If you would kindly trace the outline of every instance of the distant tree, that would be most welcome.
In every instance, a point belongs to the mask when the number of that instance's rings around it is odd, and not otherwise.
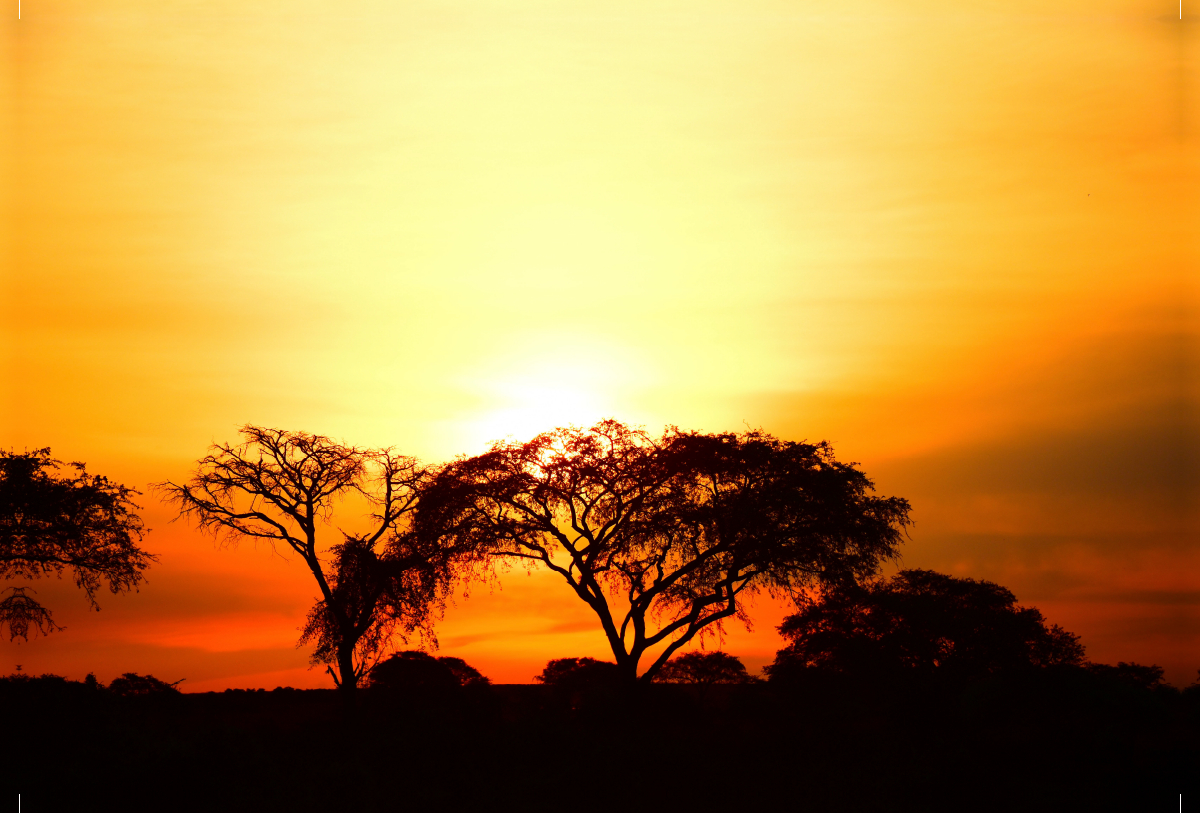
[[[342,444],[323,436],[248,425],[242,428],[242,444],[218,444],[199,462],[192,478],[184,484],[164,483],[157,485],[178,507],[181,514],[228,543],[247,538],[285,546],[300,555],[316,582],[321,594],[306,622],[300,643],[315,643],[314,663],[331,664],[328,672],[349,699],[362,677],[396,636],[404,639],[416,632],[432,637],[432,622],[443,605],[455,573],[456,551],[451,540],[418,538],[406,530],[405,519],[416,506],[429,473],[414,458],[397,455],[389,449],[368,450]],[[321,525],[330,523],[335,502],[354,492],[363,496],[372,508],[369,531],[359,534],[342,532],[342,542],[324,547],[317,537]]]
[[[690,652],[667,661],[654,678],[655,682],[690,684],[709,686],[716,684],[742,684],[754,682],[739,658],[720,651],[712,652]]]
[[[368,677],[368,686],[374,690],[404,691],[419,690],[447,691],[462,687],[487,685],[491,682],[475,669],[459,658],[445,656],[436,658],[424,652],[411,650],[395,653],[376,664],[370,671]]]
[[[1039,610],[1019,606],[1013,593],[992,582],[953,577],[928,570],[902,570],[893,577],[864,584],[835,587],[788,618],[778,629],[789,642],[766,671],[772,680],[785,679],[797,669],[817,669],[882,678],[903,674],[936,674],[952,678],[969,678],[1008,669],[1057,665],[1083,665],[1085,653],[1076,636],[1045,621]]]
[[[146,532],[131,496],[140,493],[99,475],[89,475],[83,463],[71,463],[72,473],[59,473],[63,466],[46,448],[20,454],[0,450],[0,579],[34,579],[68,572],[94,609],[99,609],[95,594],[105,582],[113,594],[136,589],[144,579],[143,571],[157,558],[138,547]],[[7,625],[11,638],[27,639],[30,627],[44,634],[61,628],[53,622],[51,613],[25,592],[26,587],[13,587],[11,595],[0,602],[0,629]]]
[[[1164,669],[1157,665],[1145,665],[1134,663],[1120,662],[1115,666],[1107,664],[1091,663],[1086,664],[1087,671],[1100,677],[1133,687],[1148,690],[1155,690],[1166,686],[1164,679]]]
[[[441,691],[457,688],[460,684],[453,672],[436,658],[424,652],[411,650],[393,654],[375,665],[369,672],[367,685],[374,690],[381,689],[395,691],[428,690]]]
[[[151,675],[140,675],[136,673],[124,673],[123,675],[113,680],[108,687],[109,691],[119,696],[126,697],[142,697],[172,695],[176,695],[180,693],[176,687],[179,682],[169,683],[160,680]]]
[[[651,680],[678,648],[699,635],[720,632],[722,621],[733,616],[747,623],[744,599],[760,591],[792,595],[816,584],[835,584],[871,576],[881,561],[894,555],[909,513],[904,499],[871,497],[871,481],[851,464],[838,463],[828,445],[785,442],[763,433],[705,435],[669,429],[660,440],[611,419],[587,429],[562,428],[539,435],[527,443],[497,442],[487,453],[448,464],[434,479],[416,514],[419,533],[450,536],[486,550],[499,561],[518,561],[552,570],[595,612],[625,682],[638,680],[641,660],[655,650],[640,679]]]
[[[572,689],[611,685],[619,681],[620,671],[617,665],[611,662],[602,661],[589,657],[551,659],[541,673],[533,678],[537,682],[549,686]]]
[[[476,669],[465,662],[463,659],[451,656],[439,656],[438,661],[451,671],[461,686],[481,686],[490,685],[491,681]]]

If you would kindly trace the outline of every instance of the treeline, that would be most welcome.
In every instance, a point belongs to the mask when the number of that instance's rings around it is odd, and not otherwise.
[[[7,762],[27,797],[55,810],[119,797],[125,809],[386,810],[414,806],[460,809],[486,807],[550,808],[569,798],[573,809],[724,808],[784,804],[810,810],[959,811],[967,798],[973,811],[1162,809],[1200,768],[1200,681],[1181,690],[1165,684],[1159,666],[1089,663],[1078,641],[996,584],[912,569],[817,597],[781,624],[787,643],[761,677],[750,675],[737,657],[721,651],[692,651],[668,660],[650,681],[628,681],[616,663],[582,656],[551,659],[533,685],[497,685],[460,658],[415,651],[394,652],[367,672],[351,716],[337,691],[285,689],[188,694],[152,676],[124,674],[106,687],[91,676],[80,683],[49,675],[0,677],[0,700],[11,721]]]
[[[401,653],[359,693],[358,717],[348,721],[338,691],[286,689],[185,694],[162,682],[126,674],[109,685],[25,676],[0,678],[0,703],[6,711],[5,775],[28,809],[230,810],[563,809],[735,809],[779,805],[814,811],[921,811],[960,810],[1011,811],[1166,809],[1200,764],[1200,690],[1167,687],[1135,670],[1060,664],[997,672],[958,683],[915,671],[899,681],[814,667],[765,679],[636,683],[610,680],[584,658],[547,663],[543,684],[498,686],[425,653]]]

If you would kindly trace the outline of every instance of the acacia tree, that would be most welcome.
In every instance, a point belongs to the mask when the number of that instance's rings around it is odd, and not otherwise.
[[[456,550],[448,539],[419,539],[407,531],[404,519],[413,511],[429,472],[414,459],[385,450],[368,450],[342,444],[323,436],[248,425],[241,429],[242,444],[214,444],[209,455],[199,460],[193,477],[182,485],[168,482],[157,485],[185,517],[229,544],[245,537],[287,547],[302,557],[321,593],[308,617],[300,643],[315,643],[314,663],[325,663],[336,685],[350,697],[369,668],[396,635],[406,640],[414,631],[431,636],[433,619],[444,604],[455,569]],[[342,533],[342,542],[323,546],[317,537],[320,526],[330,524],[335,503],[352,493],[361,494],[372,507],[367,533]]]
[[[139,492],[98,475],[89,475],[83,463],[72,463],[73,474],[60,474],[63,464],[51,457],[49,447],[21,454],[0,450],[0,579],[36,579],[44,576],[70,574],[93,608],[99,610],[95,595],[104,583],[114,594],[136,589],[144,580],[143,571],[157,558],[138,547],[146,532],[132,497]],[[61,628],[53,622],[51,613],[26,593],[27,587],[13,587],[4,591],[12,594],[0,602],[0,630],[7,624],[11,637],[27,639],[30,627],[44,634]]]
[[[641,660],[655,650],[640,678],[649,681],[677,649],[697,636],[720,631],[723,620],[734,616],[748,623],[744,599],[760,591],[794,595],[815,584],[853,581],[874,574],[881,560],[893,556],[909,517],[907,501],[870,496],[872,482],[851,464],[838,463],[827,444],[788,443],[761,432],[707,435],[670,429],[659,440],[610,419],[588,429],[558,428],[526,443],[498,442],[486,454],[454,461],[439,472],[426,491],[416,517],[418,533],[451,536],[500,560],[522,561],[554,571],[596,615],[626,682],[638,680]]]

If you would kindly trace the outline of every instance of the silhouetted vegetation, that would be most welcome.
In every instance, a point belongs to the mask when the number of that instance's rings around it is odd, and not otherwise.
[[[463,659],[451,656],[439,656],[437,660],[452,672],[462,687],[490,685],[490,680],[473,667],[466,663]]]
[[[402,664],[399,683],[374,683],[357,697],[362,713],[347,722],[335,691],[282,689],[180,694],[146,675],[77,683],[53,675],[0,677],[0,702],[6,710],[5,769],[18,783],[28,809],[389,811],[401,806],[422,809],[536,809],[563,806],[587,810],[782,806],[814,811],[925,811],[955,810],[1012,811],[1165,809],[1200,765],[1200,692],[1132,681],[1111,670],[1058,665],[988,674],[960,687],[852,682],[827,671],[811,682],[712,684],[706,697],[689,684],[641,683],[634,691],[563,688],[598,662],[567,658],[548,665],[545,685],[496,686],[446,681],[450,665],[433,657],[402,653],[379,664]],[[513,775],[515,765],[530,768],[525,779]],[[151,690],[124,691],[122,685],[151,686]]]
[[[748,674],[743,663],[736,657],[720,651],[712,652],[692,652],[670,659],[654,678],[657,682],[668,683],[691,684],[705,686],[720,684],[741,684],[753,682],[754,678]]]
[[[424,689],[445,690],[456,689],[468,686],[481,686],[490,684],[488,679],[460,658],[448,657],[435,657],[419,651],[404,651],[392,655],[374,666],[368,676],[368,685],[371,689],[386,691],[408,691]]]
[[[108,688],[113,694],[123,697],[142,697],[180,694],[176,683],[167,683],[156,678],[152,675],[141,675],[134,673],[124,673],[123,675],[113,680]]]
[[[364,708],[370,710],[373,726],[390,726],[397,732],[415,733],[428,727],[466,724],[468,720],[483,721],[495,715],[495,700],[490,682],[484,675],[461,659],[453,657],[436,657],[421,651],[403,651],[391,655],[374,666],[367,676]]]
[[[536,682],[549,686],[574,688],[582,686],[612,684],[619,680],[619,671],[614,663],[603,661],[588,657],[580,658],[563,658],[550,660],[540,674],[534,677]]]
[[[903,570],[890,579],[836,586],[786,619],[779,629],[789,643],[766,670],[772,680],[787,680],[803,670],[823,670],[871,680],[910,680],[917,676],[958,683],[1002,671],[1057,665],[1082,665],[1085,652],[1077,637],[1055,625],[1048,626],[1038,610],[1019,606],[1013,593],[994,583],[950,576],[926,570]]]
[[[138,492],[99,475],[88,475],[84,463],[70,463],[71,473],[59,473],[64,464],[50,457],[49,447],[21,454],[0,450],[0,579],[36,579],[48,575],[69,574],[94,608],[99,609],[95,594],[105,583],[113,594],[136,589],[144,581],[144,570],[157,558],[138,547],[146,532],[132,499]],[[26,593],[27,587],[13,587],[0,603],[0,629],[8,625],[10,638],[28,639],[29,629],[45,634],[61,628],[53,622],[51,612]]]
[[[1176,792],[1200,770],[1200,682],[1181,691],[1165,684],[1158,665],[1088,663],[1079,640],[996,584],[914,569],[879,579],[879,563],[894,556],[909,515],[906,501],[872,496],[870,480],[823,445],[785,443],[762,433],[707,435],[670,430],[659,440],[610,420],[587,430],[561,429],[432,471],[394,453],[345,446],[319,436],[246,426],[243,445],[217,445],[186,485],[162,484],[185,516],[228,539],[252,538],[285,545],[303,556],[323,595],[308,617],[302,640],[315,644],[315,662],[336,664],[337,691],[284,689],[190,694],[150,675],[126,673],[105,686],[91,674],[81,683],[53,675],[0,677],[0,706],[7,716],[3,763],[32,809],[375,811],[406,809],[786,809],[858,811],[1173,809]],[[383,658],[393,637],[428,633],[450,585],[484,557],[549,567],[594,609],[616,657],[551,659],[532,685],[495,685],[462,659],[404,650]],[[676,650],[746,612],[744,598],[758,591],[790,595],[799,607],[780,627],[788,642],[761,681],[730,653]],[[319,549],[316,525],[329,518],[337,497],[359,493],[373,506],[370,530]],[[37,624],[22,588],[9,615]],[[135,585],[148,557],[122,581],[113,589]]]
[[[25,592],[33,588],[21,587],[11,587],[4,591],[8,595],[0,601],[0,630],[7,623],[11,641],[18,637],[28,641],[30,627],[44,635],[63,628],[54,622],[51,612]]]
[[[1156,690],[1165,688],[1163,677],[1164,671],[1161,667],[1154,665],[1144,665],[1133,663],[1120,662],[1115,666],[1104,664],[1089,663],[1087,667],[1090,672],[1111,682],[1118,682],[1134,687],[1147,690]]]
[[[625,681],[638,680],[641,658],[656,649],[641,678],[649,682],[676,651],[698,635],[714,633],[728,617],[746,621],[744,599],[759,591],[790,595],[814,584],[837,585],[875,574],[881,560],[894,556],[909,514],[903,499],[872,497],[870,480],[852,465],[837,462],[827,444],[790,443],[759,432],[711,435],[670,430],[659,440],[610,419],[588,429],[560,428],[525,443],[497,442],[488,453],[449,464],[435,476],[417,508],[416,526],[423,535],[455,538],[461,547],[486,550],[499,560],[543,566],[558,574],[597,616]]]
[[[300,555],[317,583],[321,596],[307,618],[300,643],[315,643],[314,663],[337,665],[329,670],[337,686],[350,696],[367,670],[396,637],[405,640],[415,632],[432,635],[432,621],[443,604],[456,573],[454,539],[435,536],[419,537],[409,532],[403,521],[414,509],[429,473],[414,458],[397,455],[391,449],[367,450],[341,444],[323,436],[246,425],[241,445],[218,444],[198,464],[194,477],[185,484],[163,483],[158,486],[177,504],[181,515],[229,541],[248,538],[286,546]],[[335,502],[350,493],[362,495],[372,507],[370,530],[364,534],[342,533],[343,541],[328,547],[333,561],[327,564],[318,537],[318,525],[330,520]]]

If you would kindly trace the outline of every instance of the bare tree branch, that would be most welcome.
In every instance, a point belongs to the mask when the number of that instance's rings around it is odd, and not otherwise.
[[[351,693],[368,667],[398,639],[416,634],[433,641],[432,624],[443,607],[463,548],[440,536],[418,537],[408,531],[405,520],[415,509],[431,473],[414,458],[398,455],[392,449],[366,450],[340,443],[324,436],[249,425],[242,428],[241,444],[215,444],[208,455],[200,459],[191,478],[182,484],[164,482],[156,486],[180,513],[200,528],[230,542],[245,538],[285,544],[302,557],[322,594],[307,616],[299,644],[314,644],[313,662],[326,664],[338,687]],[[338,544],[321,543],[318,526],[331,520],[336,503],[351,492],[362,495],[371,507],[371,526],[365,534],[343,534]]]

